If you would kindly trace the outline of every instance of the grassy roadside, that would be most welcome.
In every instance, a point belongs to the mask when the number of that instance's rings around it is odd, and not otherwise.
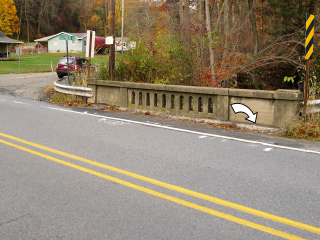
[[[51,72],[51,71],[55,72],[55,70],[57,63],[62,56],[67,55],[64,53],[43,53],[39,54],[37,53],[33,54],[22,54],[20,58],[21,69],[21,73],[30,73],[47,72]],[[12,56],[16,61],[0,61],[0,74],[19,74],[19,65],[18,56],[13,53]],[[92,64],[104,63],[102,65],[108,65],[108,55],[96,55],[92,60]],[[84,57],[86,53],[74,53],[70,56],[80,56]]]
[[[294,122],[286,128],[286,130],[284,134],[284,137],[296,139],[300,139],[312,141],[320,141],[320,114],[318,113],[316,114],[312,114],[307,117],[306,117]]]
[[[48,86],[44,91],[44,93],[49,94],[50,94],[50,102],[54,104],[57,104],[66,106],[70,106],[87,107],[92,105],[89,103],[83,103],[83,100],[81,96],[67,95],[68,94],[59,93],[54,90],[54,85],[50,85],[52,86]]]

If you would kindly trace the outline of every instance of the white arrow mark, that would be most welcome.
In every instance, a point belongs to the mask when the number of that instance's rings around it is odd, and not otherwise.
[[[248,117],[245,119],[254,123],[256,123],[257,116],[258,112],[254,114],[253,113],[251,109],[245,105],[240,103],[233,103],[235,104],[231,104],[231,106],[235,114],[239,113],[242,112],[240,113],[245,113]]]

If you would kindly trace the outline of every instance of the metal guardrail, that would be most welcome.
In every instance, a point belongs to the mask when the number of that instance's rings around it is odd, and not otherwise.
[[[83,87],[71,86],[60,84],[59,84],[58,81],[54,82],[55,87],[54,88],[55,91],[66,94],[80,96],[87,98],[89,97],[89,98],[93,96],[93,91],[91,88]]]
[[[307,109],[306,114],[320,113],[320,99],[318,100],[316,100],[308,101],[307,105]],[[300,106],[301,112],[300,110],[301,114],[303,112],[303,108],[304,104],[303,101]]]

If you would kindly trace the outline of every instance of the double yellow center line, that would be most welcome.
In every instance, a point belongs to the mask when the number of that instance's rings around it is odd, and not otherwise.
[[[89,164],[118,173],[159,186],[178,192],[201,199],[244,212],[267,219],[294,227],[314,233],[320,234],[320,229],[309,225],[277,216],[227,201],[190,190],[153,179],[130,172],[116,168],[103,164],[63,152],[28,141],[2,133],[0,133],[0,136],[40,149],[62,156]],[[221,212],[205,207],[165,194],[120,179],[74,164],[68,162],[33,150],[7,141],[0,139],[0,143],[2,143],[13,147],[33,154],[52,161],[65,165],[90,174],[118,183],[123,185],[167,200],[172,202],[216,216],[239,224],[287,239],[304,239],[297,236],[255,223]]]

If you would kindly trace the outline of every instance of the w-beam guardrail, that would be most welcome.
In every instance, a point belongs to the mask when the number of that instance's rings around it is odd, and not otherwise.
[[[308,101],[307,107],[306,114],[313,114],[320,113],[320,99],[318,100],[316,100]],[[304,103],[302,102],[300,106],[300,109],[303,109],[303,107]],[[303,110],[301,110],[300,116],[301,115],[302,115]]]
[[[61,93],[72,95],[81,96],[85,98],[91,98],[93,95],[93,90],[90,88],[85,87],[71,86],[60,84],[57,82],[58,81],[54,82],[54,86],[55,84],[54,90]]]

